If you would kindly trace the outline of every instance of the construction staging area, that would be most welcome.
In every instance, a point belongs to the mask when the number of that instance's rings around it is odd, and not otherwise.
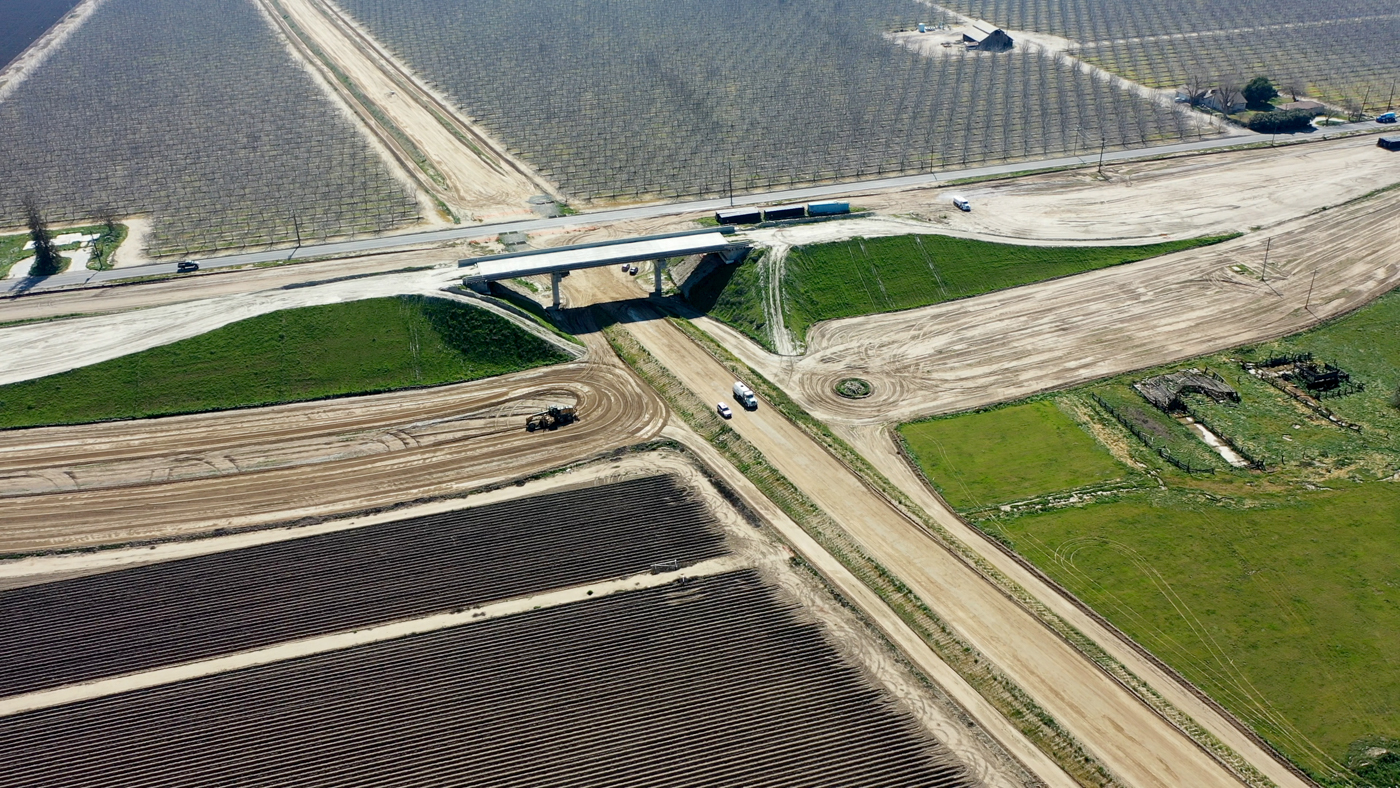
[[[286,542],[142,569],[204,623],[203,651],[141,622],[140,609],[173,597],[135,592],[110,597],[111,616],[89,617],[60,594],[100,588],[131,572],[104,552],[47,556],[38,553],[87,545],[152,543],[157,551],[201,548],[209,541],[163,543],[178,534],[246,533],[219,538],[261,541],[262,527],[349,528],[393,515],[374,513],[411,500],[454,497],[637,445],[682,445],[904,652],[903,658],[938,685],[944,702],[982,731],[970,740],[949,737],[958,726],[931,728],[983,784],[1018,784],[1029,775],[1050,785],[1082,784],[1025,726],[1014,725],[861,580],[674,414],[676,391],[661,395],[627,371],[608,338],[624,329],[700,403],[726,399],[733,373],[660,315],[651,287],[611,267],[578,271],[563,281],[561,318],[587,345],[579,362],[448,387],[257,409],[0,434],[5,507],[0,511],[0,544],[10,553],[35,555],[0,567],[0,606],[8,623],[42,620],[59,631],[8,648],[31,672],[13,674],[7,700],[22,709],[25,698],[63,698],[63,685],[93,680],[100,686],[214,663],[219,677],[168,679],[114,708],[111,699],[14,715],[0,726],[5,736],[72,735],[135,715],[149,722],[199,696],[213,712],[247,675],[247,691],[280,683],[339,683],[367,647],[356,645],[322,667],[267,665],[245,672],[236,657],[322,640],[377,623],[471,609],[491,598],[586,583],[591,574],[568,575],[569,548],[539,543],[536,568],[510,558],[516,585],[476,596],[436,597],[416,579],[412,588],[392,579],[395,570],[384,564],[382,580],[351,576],[375,594],[339,589],[333,572],[324,589],[280,613],[274,598],[265,615],[238,582],[217,583],[223,596],[179,595],[180,583],[200,583],[199,561],[230,569],[254,558],[304,567]],[[736,433],[835,524],[845,538],[904,583],[957,637],[1059,726],[1112,785],[1258,785],[1259,773],[1276,786],[1308,783],[1218,708],[964,525],[921,485],[893,451],[879,426],[913,413],[959,409],[1140,366],[1145,352],[1167,359],[1226,346],[1247,331],[1280,334],[1364,302],[1390,287],[1391,268],[1364,263],[1394,241],[1395,198],[1388,194],[1286,222],[1276,231],[1277,279],[1267,283],[1289,294],[1299,277],[1289,267],[1319,267],[1310,313],[1296,308],[1264,286],[1235,286],[1206,276],[1249,254],[1231,249],[1253,238],[1000,294],[832,325],[870,326],[879,338],[860,340],[865,364],[855,369],[824,348],[827,325],[817,326],[808,354],[794,363],[769,357],[726,328],[701,318],[699,324],[829,422],[909,499],[894,498],[863,481],[863,474],[768,404],[731,422]],[[207,312],[223,299],[247,299],[230,283],[242,273],[125,288],[39,294],[12,302],[37,317],[46,310],[111,312],[139,305],[148,318],[143,336],[188,319],[187,305]],[[330,262],[247,273],[250,282],[315,304],[319,289],[339,288],[337,297],[370,297],[387,287],[415,291],[460,282],[457,268],[318,284]],[[1045,315],[1078,315],[1120,327],[1064,335],[1078,355],[1049,349],[998,362],[1014,385],[969,370],[971,362],[1013,347],[975,340],[961,327],[985,324],[1008,342],[1016,319],[1043,345]],[[55,372],[110,353],[105,344],[46,338],[43,353],[17,357],[9,379]],[[71,644],[111,640],[92,626],[140,628],[141,648],[65,662]],[[1182,318],[1139,296],[1142,281],[1189,298],[1203,328],[1192,333],[1164,331]],[[930,342],[959,342],[966,362],[942,351],[942,364],[907,363],[914,345],[897,328],[902,320]],[[549,404],[572,404],[581,420],[542,437],[523,430],[525,417]],[[825,399],[824,379],[857,370],[875,389],[867,400]],[[687,556],[684,549],[643,540],[613,573]],[[670,229],[658,224],[566,233],[548,239],[554,245]],[[948,402],[948,388],[901,382],[934,371],[977,380]],[[394,541],[393,552],[414,578],[453,553],[418,559],[412,546]],[[1056,620],[1087,636],[1120,667],[1110,670],[1064,637]],[[441,256],[428,249],[364,261],[363,273]],[[1210,752],[1172,720],[1183,714],[1227,749]],[[135,774],[157,767],[162,755],[130,750],[123,757]],[[1356,248],[1328,260],[1291,248],[1289,239],[1331,248]],[[1155,184],[1170,185],[1171,165],[1133,186],[1149,203]],[[471,560],[488,562],[493,538],[487,531],[472,539]],[[375,663],[415,672],[419,657],[374,656]],[[55,324],[74,328],[67,336],[83,335],[85,320],[113,324],[113,317],[73,317]],[[230,604],[242,611],[225,643],[217,633]],[[1256,165],[1244,154],[1228,154],[1243,177]],[[1270,310],[1278,319],[1262,326],[1249,309]],[[314,598],[331,605],[328,619],[313,613]],[[423,715],[471,714],[465,708],[428,710]],[[638,537],[600,540],[615,551]],[[1105,221],[1121,221],[1123,214],[1104,203]],[[1008,312],[995,323],[982,318],[988,308]],[[1122,345],[1122,330],[1139,337],[1131,350]],[[691,553],[701,563],[718,560],[712,552]],[[41,775],[56,767],[26,760]],[[312,286],[279,289],[299,278]],[[588,527],[570,514],[569,529]],[[209,725],[226,725],[226,717],[211,716]]]
[[[1186,414],[1198,399],[1234,418],[1256,387],[1280,393],[1277,446],[1317,427],[1381,445],[1321,402],[1364,388],[1352,359],[1294,348],[1207,366],[1197,359],[1304,332],[1372,305],[1400,285],[1400,161],[1360,126],[1272,143],[1150,93],[1133,94],[1130,110],[1165,124],[1156,141],[1237,135],[1239,149],[1175,150],[1106,163],[1079,156],[1082,141],[1065,136],[1069,159],[949,185],[908,157],[855,164],[857,174],[920,173],[910,180],[855,183],[838,195],[829,177],[762,171],[752,183],[822,184],[823,194],[785,193],[764,211],[735,200],[732,167],[700,151],[674,185],[654,161],[634,182],[572,167],[565,142],[505,145],[492,128],[527,129],[535,105],[476,120],[457,103],[476,84],[452,66],[414,25],[438,0],[378,11],[361,0],[259,0],[249,11],[318,99],[340,108],[339,129],[387,168],[382,187],[397,211],[452,234],[406,236],[371,250],[295,259],[303,227],[293,212],[259,220],[279,257],[101,284],[16,290],[0,299],[0,416],[34,409],[34,396],[73,400],[73,373],[113,364],[97,388],[132,409],[0,430],[0,785],[908,786],[998,788],[1379,788],[1373,764],[1400,763],[1400,729],[1368,731],[1349,755],[1313,742],[1265,696],[1258,717],[1180,668],[1179,653],[1128,634],[1129,600],[1090,600],[1063,580],[1083,550],[1132,551],[1098,535],[1036,544],[1056,564],[1033,563],[1025,546],[978,519],[1062,513],[1132,488],[1146,498],[1178,482],[1051,397],[1130,372],[1145,424],[1223,439]],[[1095,483],[960,504],[911,451],[900,425],[1019,408],[1028,398],[1109,469]],[[896,237],[944,236],[981,245],[987,269],[1015,245],[1033,272],[1017,284],[948,292],[933,254],[906,279],[941,296],[899,309],[864,246]],[[1230,529],[1246,495],[1276,493],[1284,477],[1222,453],[1194,479],[1190,502]],[[919,73],[1047,60],[1050,35],[1008,29],[1009,52],[901,53]],[[160,410],[161,396],[226,380],[228,359],[273,358],[260,388],[236,403]],[[390,298],[402,335],[380,318],[293,333],[289,314]],[[797,321],[792,308],[804,287],[862,293],[883,312]],[[1314,490],[1359,489],[1362,474],[1318,447],[1298,448]],[[1043,262],[1052,252],[1106,247],[1159,249],[1067,275]],[[701,199],[592,216],[570,208],[564,180],[590,184],[593,208],[623,199]],[[1204,604],[1133,555],[1134,582],[1185,610]],[[527,340],[550,351],[532,366],[473,367],[474,360]],[[987,442],[1005,463],[983,476],[1015,476],[1029,431]],[[315,389],[301,401],[279,393],[322,374],[365,376],[362,388]],[[236,347],[179,345],[257,321],[268,330]],[[822,246],[840,274],[799,283],[801,255]],[[1228,579],[1284,600],[1292,591],[1243,569]],[[1390,675],[1361,704],[1400,709]],[[798,200],[840,198],[840,215],[808,215]],[[705,144],[723,146],[742,124],[729,117]],[[1120,89],[1067,66],[1056,79]],[[929,453],[942,470],[962,448],[944,443]],[[391,343],[401,377],[382,375],[382,350]],[[1365,483],[1400,482],[1400,468],[1384,467]],[[1388,602],[1390,579],[1364,591]],[[1215,620],[1191,625],[1224,641]],[[454,309],[422,316],[420,300]],[[1400,636],[1376,632],[1377,654]],[[486,329],[459,318],[489,312]],[[890,20],[909,8],[882,0]]]

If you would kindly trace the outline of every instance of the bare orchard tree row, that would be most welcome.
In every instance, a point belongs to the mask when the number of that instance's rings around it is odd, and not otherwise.
[[[1316,24],[1273,31],[1264,36],[1157,39],[1149,41],[1129,41],[1081,48],[1076,54],[1089,61],[1155,88],[1172,88],[1185,85],[1193,93],[1204,85],[1210,88],[1240,87],[1252,76],[1263,75],[1275,81],[1283,95],[1294,98],[1306,95],[1334,105],[1372,113],[1394,108],[1395,88],[1400,82],[1400,61],[1377,54],[1393,50],[1400,37],[1400,14],[1387,19]]]
[[[0,227],[24,224],[24,201],[34,195],[49,222],[85,221],[106,213],[154,215],[149,251],[160,256],[384,231],[418,221],[418,205],[356,130],[286,51],[268,24],[247,0],[110,0],[0,108]]]
[[[1271,27],[1396,15],[1394,0],[1216,0],[1190,4],[1155,2],[1148,0],[948,0],[942,4],[962,14],[991,21],[1014,30],[1029,30],[1057,35],[1085,44],[1151,37],[1206,33],[1211,37],[1225,36],[1215,44],[1221,48],[1235,47],[1252,40],[1271,38],[1279,32]]]
[[[1270,77],[1284,94],[1295,98],[1307,95],[1335,105],[1373,112],[1392,108],[1392,88],[1400,79],[1400,62],[1391,56],[1400,37],[1400,12],[1393,0],[1215,0],[1187,5],[1136,0],[950,0],[945,4],[961,13],[993,21],[1012,29],[1051,33],[1080,43],[1074,53],[1104,68],[1151,87],[1172,89],[1191,83],[1191,93],[1203,98],[1206,90],[1228,87],[1221,80],[1242,82],[1258,74]]]
[[[519,155],[575,196],[599,201],[686,197],[763,189],[1061,155],[1092,144],[1118,148],[1185,139],[1199,132],[1178,113],[1042,55],[974,53],[952,48],[928,58],[886,39],[883,33],[935,18],[936,11],[907,0],[785,2],[781,0],[524,0],[507,4],[478,0],[343,0],[345,5],[383,42]]]

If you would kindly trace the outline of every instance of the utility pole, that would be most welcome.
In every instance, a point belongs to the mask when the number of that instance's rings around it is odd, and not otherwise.
[[[1101,148],[1098,167],[1098,173],[1102,176],[1102,171],[1104,158],[1104,154],[1106,147],[1106,136],[1101,137]]]
[[[1262,267],[1261,278],[1261,282],[1266,282],[1267,268],[1267,263],[1272,240],[1270,237],[1266,242],[1266,250]]]
[[[734,207],[733,190],[732,164],[732,160],[727,162],[728,174],[728,183],[729,207]]]
[[[1310,298],[1318,271],[1314,270],[1310,283],[1310,285],[1305,304],[1305,309],[1310,310]]]

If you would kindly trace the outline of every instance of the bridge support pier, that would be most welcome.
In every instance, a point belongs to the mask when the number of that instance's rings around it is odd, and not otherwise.
[[[663,293],[663,273],[666,262],[664,258],[653,261],[654,267],[654,288],[652,296],[658,298],[662,297]]]
[[[559,288],[561,279],[566,273],[554,272],[551,276],[552,308],[559,309],[561,304]]]

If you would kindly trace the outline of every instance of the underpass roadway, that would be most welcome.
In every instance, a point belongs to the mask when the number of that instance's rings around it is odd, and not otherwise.
[[[1123,783],[1144,788],[1170,788],[1244,785],[1232,772],[961,559],[934,541],[920,526],[871,489],[857,475],[775,410],[763,404],[754,412],[737,409],[730,425],[776,468],[861,544],[871,557],[907,584],[930,608],[1015,682]],[[622,310],[626,329],[688,388],[706,402],[729,402],[732,378],[727,370],[677,329],[661,319],[624,276],[608,270],[581,272],[566,282],[571,306],[610,302],[613,310]],[[1304,783],[1295,779],[1288,788],[1300,788]]]

